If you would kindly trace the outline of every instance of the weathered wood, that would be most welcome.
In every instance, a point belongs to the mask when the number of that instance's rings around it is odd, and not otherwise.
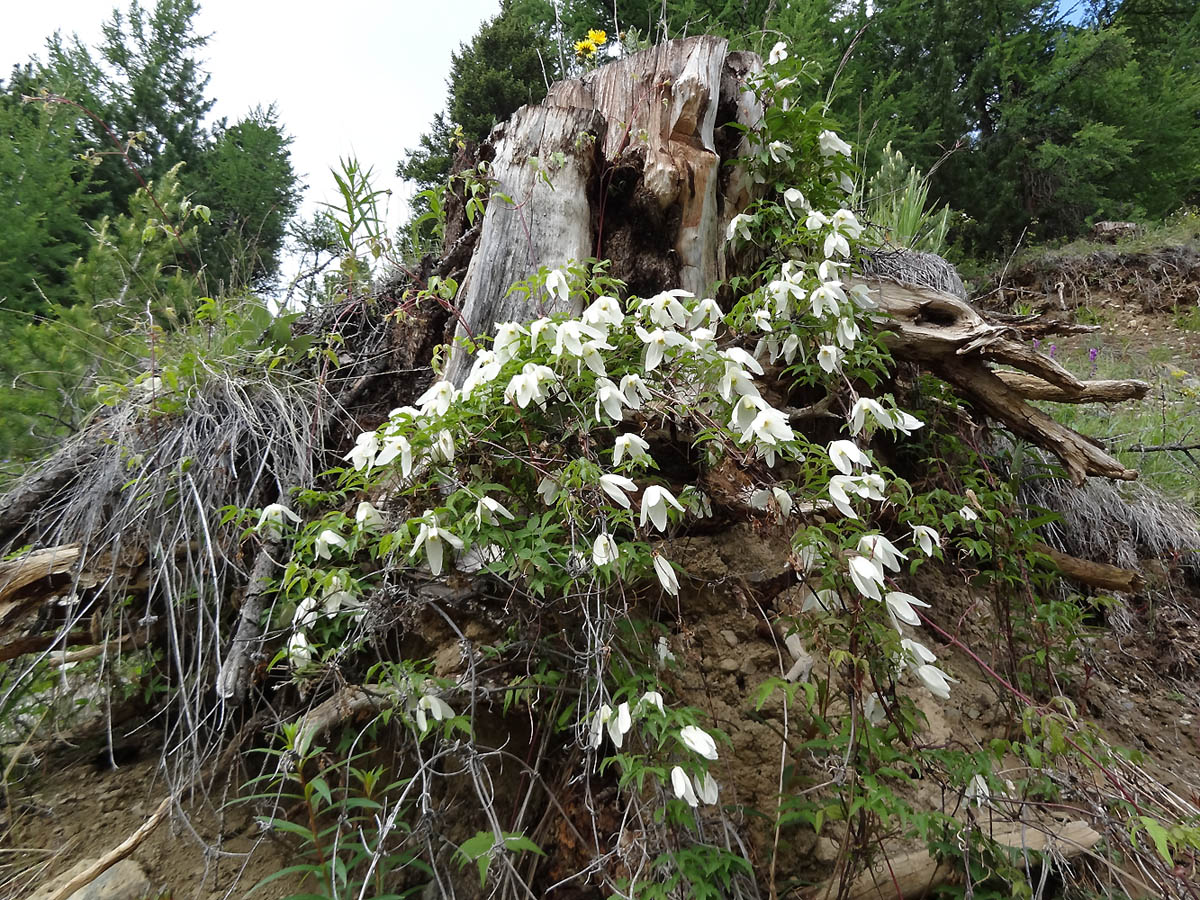
[[[79,561],[81,550],[78,544],[61,546],[31,551],[15,559],[0,562],[0,622],[5,618],[8,608],[8,603],[13,596],[36,581],[55,575],[67,574]]]
[[[1033,546],[1036,551],[1051,558],[1059,570],[1065,577],[1090,586],[1122,593],[1135,593],[1141,590],[1145,584],[1143,576],[1137,571],[1077,557],[1066,554],[1042,543],[1038,543]]]
[[[884,341],[896,357],[920,364],[952,385],[964,399],[1007,426],[1014,433],[1060,458],[1073,482],[1080,485],[1090,474],[1125,480],[1135,480],[1138,472],[1127,468],[1092,441],[1028,404],[1025,395],[985,364],[992,361],[1010,365],[1067,396],[1087,395],[1089,387],[1053,360],[1014,337],[1012,327],[989,322],[969,304],[950,295],[881,278],[864,280],[881,311],[893,317],[880,324],[888,331]],[[1129,381],[1115,391],[1137,393],[1142,383]]]
[[[738,88],[741,79],[762,64],[754,54],[727,54],[727,41],[709,35],[668,42],[603,66],[580,78],[556,83],[540,105],[524,107],[491,134],[495,155],[489,175],[495,181],[476,247],[457,299],[461,316],[455,338],[493,332],[496,324],[556,312],[579,312],[548,296],[527,297],[508,289],[544,266],[553,268],[599,255],[620,256],[604,243],[612,234],[612,222],[604,220],[613,167],[636,170],[639,188],[672,224],[673,234],[654,236],[664,244],[659,264],[670,276],[658,280],[656,290],[680,287],[701,295],[723,274],[724,226],[749,198],[748,185],[734,177],[727,180],[737,202],[722,203],[720,188],[722,160],[716,147],[715,130],[721,98],[741,121],[754,122],[762,112]],[[447,369],[446,379],[460,384],[469,368],[469,356],[456,348]]]
[[[1081,382],[1079,390],[1070,390],[1047,382],[1023,372],[998,371],[996,376],[1027,399],[1069,403],[1119,402],[1128,400],[1141,399],[1149,391],[1149,383],[1133,380],[1093,380]]]

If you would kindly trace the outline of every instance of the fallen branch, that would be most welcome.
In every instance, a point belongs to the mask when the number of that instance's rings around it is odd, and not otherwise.
[[[48,663],[51,668],[59,668],[66,665],[102,656],[106,653],[121,652],[139,648],[147,642],[148,635],[141,633],[128,635],[119,641],[94,645],[74,651],[65,651],[53,654],[49,658]]]
[[[1160,452],[1168,452],[1172,451],[1181,452],[1200,450],[1200,443],[1182,444],[1154,445],[1146,445],[1139,443],[1123,449],[1121,452],[1135,452],[1139,453]]]
[[[1102,589],[1129,594],[1136,593],[1144,587],[1144,579],[1140,572],[1065,554],[1045,544],[1038,543],[1034,545],[1035,551],[1050,557],[1063,575],[1075,581]]]
[[[60,632],[32,635],[21,638],[4,645],[0,646],[0,662],[11,660],[26,654],[45,651],[61,644],[65,648],[66,646],[86,644],[94,640],[91,628],[72,631],[64,635]]]
[[[299,726],[294,744],[298,747],[307,747],[320,733],[345,722],[364,712],[375,713],[395,704],[403,695],[394,687],[385,685],[347,685],[332,696],[297,719]]]
[[[148,820],[124,841],[69,881],[48,899],[51,900],[68,900],[75,892],[88,885],[114,865],[129,856],[154,830],[161,822],[169,810],[174,799],[172,794],[163,799],[155,811]]]
[[[1070,403],[1115,402],[1140,399],[1149,391],[1149,383],[1133,380],[1097,380],[1081,382],[1078,391],[1054,385],[1023,372],[997,371],[996,376],[1026,399]]]
[[[0,562],[0,620],[7,613],[7,607],[2,605],[19,591],[42,578],[68,573],[80,558],[81,549],[78,544],[61,546],[31,551],[15,559]]]

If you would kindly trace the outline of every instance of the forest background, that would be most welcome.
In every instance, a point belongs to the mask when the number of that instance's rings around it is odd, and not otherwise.
[[[665,4],[643,0],[504,0],[498,13],[453,55],[446,104],[415,147],[404,150],[396,170],[419,190],[411,218],[377,258],[355,258],[359,277],[381,276],[437,250],[429,212],[457,147],[478,142],[520,105],[542,99],[549,83],[663,38],[707,32],[763,53],[782,37],[820,73],[832,116],[855,144],[860,190],[896,149],[929,179],[928,209],[948,209],[948,229],[940,248],[967,272],[983,271],[1021,246],[1063,242],[1084,233],[1097,219],[1161,222],[1200,199],[1200,8],[1175,0],[1096,1],[1065,9],[1059,2],[900,0],[853,4],[819,0],[681,0]],[[163,0],[151,9],[135,4],[113,13],[95,47],[55,34],[43,59],[18,63],[0,87],[0,126],[9,152],[0,153],[0,463],[9,478],[88,420],[108,396],[155,373],[157,348],[175,332],[203,326],[217,296],[224,315],[259,324],[276,309],[332,301],[346,283],[336,220],[330,212],[298,218],[302,186],[292,165],[288,128],[271,106],[204,125],[212,105],[195,0]],[[345,160],[338,177],[351,182],[366,174]],[[298,275],[281,282],[284,254],[291,254]],[[588,30],[605,31],[604,44],[587,45]],[[919,236],[893,235],[898,244]]]

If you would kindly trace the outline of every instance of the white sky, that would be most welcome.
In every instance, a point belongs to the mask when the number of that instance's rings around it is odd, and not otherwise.
[[[235,121],[255,105],[277,104],[280,120],[294,140],[291,148],[293,167],[308,185],[303,212],[311,214],[319,201],[333,200],[334,186],[329,172],[341,156],[356,155],[362,165],[374,167],[374,187],[394,190],[389,217],[393,227],[403,218],[402,183],[394,177],[395,165],[445,103],[451,52],[474,35],[482,21],[499,12],[499,0],[203,0],[195,22],[198,33],[212,35],[202,55],[211,78],[207,94],[217,100],[213,115]],[[44,0],[32,3],[7,3],[0,29],[0,77],[6,80],[11,67],[35,55],[44,59],[45,39],[56,30],[78,34],[85,44],[94,45],[114,6],[128,7],[127,0]],[[143,6],[152,8],[155,0],[143,0]]]

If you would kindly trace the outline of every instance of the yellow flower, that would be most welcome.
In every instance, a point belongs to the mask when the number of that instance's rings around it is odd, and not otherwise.
[[[583,57],[590,58],[596,53],[596,46],[592,41],[585,39],[575,43],[574,47],[577,55]]]
[[[597,47],[605,44],[607,40],[606,32],[602,30],[590,29],[587,34],[587,40]]]

